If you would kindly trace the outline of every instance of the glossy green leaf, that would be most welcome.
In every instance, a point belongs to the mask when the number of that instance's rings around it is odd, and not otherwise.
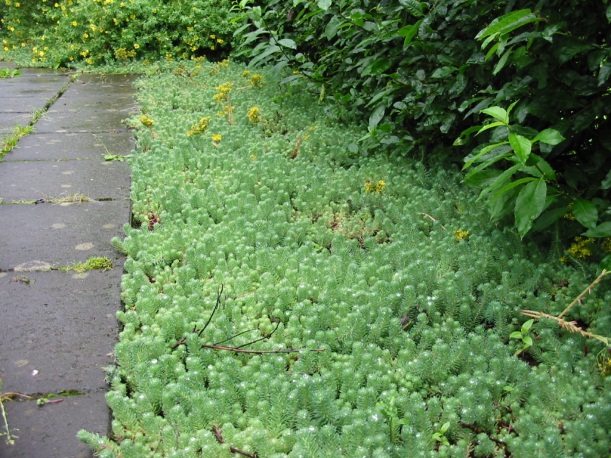
[[[506,124],[509,124],[508,114],[506,110],[501,107],[497,106],[486,108],[480,111],[480,113],[486,114]]]
[[[320,8],[325,11],[327,11],[330,7],[332,3],[332,0],[318,0],[317,4],[319,8]]]
[[[507,144],[507,142],[501,142],[489,145],[485,147],[480,151],[473,157],[468,159],[462,169],[463,170],[467,169],[469,167],[478,159],[494,149]]]
[[[565,139],[560,132],[554,129],[548,128],[538,133],[532,141],[534,143],[539,141],[551,145],[556,145],[560,143],[565,140]]]
[[[547,192],[547,188],[545,180],[541,178],[525,185],[521,190],[517,197],[514,211],[516,227],[521,238],[523,238],[530,230],[534,221],[542,212],[545,206],[545,200]]]
[[[585,227],[589,229],[593,229],[596,225],[598,221],[598,211],[595,205],[591,201],[583,199],[578,199],[573,202],[572,208],[572,212],[576,220]]]
[[[532,145],[530,140],[523,136],[512,132],[509,135],[509,142],[513,150],[518,158],[522,164],[525,164],[530,154],[532,149]]]
[[[511,49],[507,49],[503,54],[497,63],[493,71],[493,75],[497,75],[505,66],[507,62],[510,55],[511,55],[512,51]]]
[[[378,106],[371,115],[369,119],[369,130],[371,131],[375,129],[383,118],[385,113],[385,107],[383,106]]]
[[[611,222],[605,222],[591,229],[583,234],[587,237],[599,238],[611,236]]]
[[[325,28],[324,35],[326,38],[330,40],[335,37],[339,29],[344,22],[341,16],[337,15],[334,15],[329,22]]]
[[[403,46],[405,47],[409,45],[413,39],[417,35],[421,22],[420,20],[415,24],[411,25],[407,25],[398,30],[397,33],[399,36],[404,37],[404,41]]]
[[[498,191],[496,191],[492,197],[497,198],[501,195],[516,187],[535,180],[536,178],[531,177],[527,177],[512,182],[502,188]]]
[[[292,49],[297,49],[297,46],[295,42],[296,41],[286,38],[278,41],[278,44],[284,47]]]
[[[529,9],[523,9],[521,10],[515,11],[502,16],[494,20],[491,24],[476,35],[476,39],[480,39],[480,40],[492,35],[500,35],[507,34],[520,27],[533,22],[539,21],[536,15]]]

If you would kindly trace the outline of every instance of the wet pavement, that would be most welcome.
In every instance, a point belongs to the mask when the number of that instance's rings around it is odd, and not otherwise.
[[[0,161],[0,376],[3,393],[13,392],[33,397],[30,401],[20,396],[4,403],[11,431],[16,437],[14,445],[7,445],[4,437],[0,435],[0,458],[67,458],[92,456],[91,451],[75,437],[80,428],[105,435],[109,433],[110,413],[104,398],[107,387],[103,368],[113,364],[112,354],[118,335],[116,313],[120,308],[120,285],[123,257],[111,244],[111,238],[123,235],[123,225],[129,222],[130,212],[129,195],[130,181],[129,168],[125,161],[105,161],[104,155],[128,155],[134,147],[132,135],[123,122],[135,112],[133,77],[117,75],[80,75],[76,77],[42,69],[22,69],[21,76],[0,80],[0,139],[13,132],[16,124],[27,126],[38,116],[31,133],[21,139],[15,148]],[[84,261],[94,256],[108,257],[114,266],[111,270],[80,273],[59,268]],[[36,398],[48,397],[52,402],[39,406]],[[4,432],[4,423],[0,416],[0,434]],[[11,66],[0,61],[0,69]]]

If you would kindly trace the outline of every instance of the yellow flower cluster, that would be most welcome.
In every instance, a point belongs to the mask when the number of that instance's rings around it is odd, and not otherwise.
[[[586,259],[592,255],[591,247],[595,240],[592,238],[575,237],[574,242],[567,250],[567,253],[574,258],[579,259]],[[567,258],[562,256],[561,261],[563,262],[567,262]]]
[[[242,74],[243,77],[248,79],[249,82],[252,87],[257,87],[259,88],[263,86],[263,77],[262,75],[257,73],[253,74],[248,70],[245,70]]]
[[[212,134],[211,136],[213,144],[216,146],[217,145],[221,142],[222,138],[222,135],[220,134]]]
[[[201,134],[206,131],[209,126],[210,120],[211,120],[211,116],[205,116],[207,117],[202,117],[199,121],[197,125],[193,125],[186,135],[190,136],[197,135]]]
[[[369,194],[369,193],[373,193],[382,194],[386,186],[386,182],[384,180],[380,180],[376,182],[374,181],[367,180],[365,183],[365,192]]]
[[[247,114],[249,120],[252,124],[256,124],[260,122],[261,122],[261,115],[260,110],[257,106],[250,108]]]
[[[134,50],[126,50],[126,48],[120,48],[115,51],[115,57],[124,61],[128,59],[128,58],[132,58],[136,56],[136,51]]]
[[[227,101],[228,99],[228,95],[232,89],[233,86],[232,83],[224,83],[216,87],[216,89],[219,92],[213,96],[213,99],[218,103],[223,103]]]
[[[469,239],[470,233],[469,231],[468,231],[460,229],[453,231],[454,237],[456,241],[467,240]]]
[[[142,115],[139,119],[142,124],[147,127],[152,127],[154,123],[153,119],[149,117],[146,115]]]

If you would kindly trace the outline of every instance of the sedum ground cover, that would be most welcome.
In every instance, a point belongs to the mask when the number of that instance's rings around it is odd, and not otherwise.
[[[131,159],[134,220],[123,241],[114,240],[128,255],[123,282],[124,310],[117,315],[124,328],[115,351],[117,366],[108,370],[111,389],[106,398],[113,411],[112,436],[102,437],[83,431],[79,434],[100,456],[135,457],[262,457],[549,456],[605,456],[610,447],[611,400],[609,378],[605,379],[606,346],[560,328],[551,320],[536,321],[529,330],[522,308],[558,315],[597,275],[588,266],[561,264],[559,248],[521,243],[515,231],[492,227],[485,212],[452,171],[425,168],[420,163],[380,156],[367,159],[357,152],[364,126],[339,124],[326,114],[332,107],[320,105],[300,87],[282,87],[268,74],[227,62],[182,64],[139,80],[142,115],[130,121],[137,127],[138,147]],[[569,313],[592,333],[611,335],[608,305],[611,293],[604,283]]]

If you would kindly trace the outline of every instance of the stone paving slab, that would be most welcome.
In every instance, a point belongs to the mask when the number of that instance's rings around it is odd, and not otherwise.
[[[3,328],[0,334],[0,377],[3,381],[3,390],[28,394],[53,393],[69,390],[85,391],[90,392],[106,388],[104,368],[113,362],[111,354],[116,340],[117,326],[116,311],[120,309],[120,290],[121,268],[115,268],[109,271],[93,271],[81,274],[59,271],[16,273],[8,272],[0,273],[0,289],[4,298],[0,304],[0,314],[5,322],[11,322],[12,326]]]
[[[128,93],[122,94],[114,94],[110,96],[106,93],[101,92],[99,93],[75,92],[71,91],[61,97],[53,106],[53,111],[69,111],[85,109],[101,110],[116,109],[119,107],[124,107],[128,115],[133,111],[137,111],[137,107],[132,94]]]
[[[28,113],[30,114],[34,111],[43,109],[49,101],[50,97],[43,95],[36,96],[12,97],[3,97],[0,104],[0,113]]]
[[[123,133],[88,133],[30,134],[21,139],[16,147],[4,157],[4,161],[66,160],[83,159],[102,160],[106,154],[119,155],[123,156],[131,153],[135,146],[135,141],[132,136],[127,136]]]
[[[40,407],[33,401],[6,403],[7,414],[11,428],[17,429],[16,433],[19,437],[14,445],[10,446],[5,444],[4,440],[0,440],[0,458],[92,458],[93,454],[90,449],[76,438],[77,432],[82,429],[101,434],[108,434],[108,410],[103,392],[77,396],[65,397],[61,403],[50,404]]]
[[[57,264],[70,265],[76,262],[83,262],[92,256],[106,256],[116,264],[122,263],[123,257],[111,244],[111,239],[116,236],[123,237],[123,224],[129,222],[130,204],[128,200],[122,201],[61,204],[0,205],[0,270],[6,271],[11,269],[24,270],[37,263],[50,267]]]
[[[24,126],[28,125],[32,120],[32,113],[0,113],[0,136],[12,133],[14,129],[17,124]]]
[[[126,129],[122,121],[130,116],[130,108],[123,109],[107,110],[100,111],[88,108],[72,111],[58,111],[53,109],[46,112],[36,124],[34,132],[41,133],[83,132],[111,132]]]
[[[46,74],[25,76],[23,75],[12,78],[0,79],[0,94],[6,95],[10,94],[11,97],[28,97],[42,95],[47,96],[50,98],[58,94],[69,82],[69,77],[65,75],[50,75]]]
[[[15,161],[5,162],[0,169],[0,197],[5,202],[13,202],[43,199],[55,199],[77,194],[97,200],[125,198],[129,194],[130,182],[127,162],[121,161],[104,161],[103,157],[96,160],[52,161]]]

